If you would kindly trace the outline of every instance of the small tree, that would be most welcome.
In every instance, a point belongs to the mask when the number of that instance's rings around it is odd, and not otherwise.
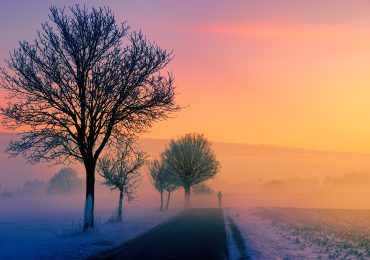
[[[14,129],[18,128],[23,134],[20,140],[10,142],[7,151],[11,156],[23,155],[32,164],[43,160],[61,163],[73,159],[83,162],[86,174],[86,190],[84,220],[84,230],[94,227],[94,189],[96,164],[104,148],[124,140],[129,136],[139,134],[148,130],[154,122],[168,117],[169,113],[180,110],[174,101],[175,95],[172,74],[162,72],[172,59],[172,54],[162,49],[154,43],[148,41],[141,32],[130,31],[125,23],[117,24],[112,11],[106,7],[89,9],[78,5],[68,9],[51,7],[49,17],[52,22],[43,24],[33,43],[22,41],[6,62],[8,69],[0,68],[0,87],[9,93],[9,101],[6,106],[1,108],[2,122],[5,128]]]
[[[164,169],[164,176],[165,174],[164,181],[164,190],[167,191],[167,200],[165,208],[167,210],[169,209],[170,199],[171,193],[179,187],[179,179],[176,173],[175,174],[167,164],[165,171]]]
[[[171,140],[167,149],[163,152],[162,157],[163,159],[178,176],[180,182],[180,186],[184,187],[185,195],[185,206],[190,206],[190,192],[191,186],[211,178],[218,172],[220,165],[216,158],[214,153],[211,148],[211,144],[202,134],[186,134],[185,136],[177,140]]]
[[[149,163],[149,177],[154,187],[160,194],[160,211],[163,211],[164,207],[163,200],[163,192],[166,191],[168,192],[167,202],[166,205],[166,209],[168,209],[169,205],[170,197],[170,193],[178,187],[178,185],[177,178],[168,166],[167,164],[160,160],[153,160],[153,161]]]
[[[63,168],[52,177],[47,187],[47,193],[52,194],[69,194],[77,191],[82,187],[82,183],[83,183],[82,179],[78,178],[78,174],[76,170],[72,168],[66,167],[64,168]]]
[[[98,172],[105,180],[102,184],[107,186],[112,190],[117,189],[119,192],[119,201],[118,206],[117,221],[121,222],[123,217],[122,210],[123,197],[125,194],[129,202],[135,198],[136,189],[138,185],[140,177],[141,176],[139,170],[145,162],[147,157],[145,153],[132,147],[132,143],[130,142],[125,144],[123,148],[119,148],[115,156],[104,155],[98,162]]]

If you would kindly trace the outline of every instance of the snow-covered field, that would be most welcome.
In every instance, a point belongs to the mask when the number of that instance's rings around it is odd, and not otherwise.
[[[95,211],[96,229],[87,233],[81,232],[83,218],[81,203],[76,203],[74,197],[58,198],[53,197],[43,198],[31,198],[20,197],[0,201],[0,259],[77,259],[93,256],[103,251],[112,249],[148,230],[158,224],[167,220],[179,212],[181,208],[171,209],[166,212],[159,212],[158,208],[142,204],[143,202],[126,205],[123,223],[113,223],[109,221],[113,213],[113,206],[106,203],[107,209],[99,208]],[[370,259],[370,210],[299,209],[291,208],[226,208],[224,211],[230,259],[264,259]],[[100,202],[100,206],[105,204]]]
[[[96,229],[87,233],[81,233],[82,221],[82,212],[74,209],[70,211],[61,209],[47,209],[45,208],[41,211],[34,211],[17,209],[16,212],[9,210],[5,212],[0,210],[0,259],[65,259],[76,258],[78,259],[94,255],[94,254],[117,247],[124,242],[137,236],[173,216],[180,210],[178,209],[172,209],[166,212],[159,212],[158,208],[139,207],[137,206],[130,206],[126,209],[125,216],[125,221],[122,223],[110,223],[109,220],[112,215],[112,210],[97,210],[95,216],[97,225]]]
[[[228,208],[225,215],[233,220],[239,229],[241,234],[244,238],[246,255],[250,256],[250,259],[370,259],[370,210],[349,210],[315,209],[273,208],[262,208],[246,209]],[[238,259],[240,252],[234,241],[230,247],[232,259]],[[230,229],[230,220],[229,218],[228,232],[230,238],[232,233]]]

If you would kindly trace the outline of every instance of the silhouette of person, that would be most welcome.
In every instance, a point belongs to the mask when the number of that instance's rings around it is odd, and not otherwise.
[[[218,200],[218,204],[221,209],[222,206],[222,194],[220,190],[217,194]]]

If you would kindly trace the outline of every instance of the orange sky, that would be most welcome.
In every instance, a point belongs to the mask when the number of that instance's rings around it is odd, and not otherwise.
[[[165,48],[174,50],[175,58],[171,65],[179,92],[178,101],[186,107],[173,119],[158,123],[143,137],[164,138],[176,137],[190,131],[202,132],[214,141],[257,144],[261,143],[295,147],[362,152],[370,152],[370,23],[369,2],[364,0],[352,1],[337,0],[261,1],[174,1],[164,0],[153,2],[146,0],[133,3],[128,1],[105,1],[114,11],[118,20],[127,19],[132,28],[141,29],[149,38]],[[46,19],[47,9],[53,1],[36,1],[32,3],[23,3],[6,0],[0,6],[0,60],[6,58],[9,51],[15,47],[18,40],[32,39],[38,25]],[[68,5],[79,1],[54,1],[59,5]],[[20,15],[16,22],[10,16],[16,12]],[[0,103],[4,103],[2,93]],[[99,1],[91,1],[98,5]]]

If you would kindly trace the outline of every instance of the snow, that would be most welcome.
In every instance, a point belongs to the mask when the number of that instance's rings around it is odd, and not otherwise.
[[[89,222],[90,223],[93,218],[91,215],[92,214],[93,206],[93,200],[91,195],[89,195],[86,200],[84,214],[84,220],[85,222]]]
[[[83,223],[83,201],[81,196],[59,198],[52,196],[37,199],[31,196],[0,200],[0,259],[55,259],[84,258],[97,255],[101,252],[116,248],[125,242],[147,231],[162,222],[167,220],[179,212],[181,208],[170,209],[169,211],[160,212],[157,206],[158,202],[153,206],[143,205],[143,200],[124,208],[123,217],[124,223],[115,223],[110,221],[113,213],[116,200],[100,202],[99,205],[105,205],[108,209],[98,208],[95,212],[95,228],[86,233],[81,232]],[[258,259],[330,259],[330,246],[338,246],[334,243],[346,229],[349,234],[361,235],[359,230],[368,226],[370,212],[354,212],[350,211],[328,212],[321,210],[299,210],[271,208],[225,208],[224,213],[230,259]],[[334,236],[329,233],[323,237],[334,242],[326,244],[329,249],[316,245],[311,241],[316,241],[319,237],[314,226],[320,228],[324,224],[341,233]],[[235,223],[245,244],[241,246],[240,241],[235,241],[235,229],[230,228],[232,221]],[[297,233],[290,223],[304,231]],[[366,238],[369,231],[364,230],[362,235]],[[349,260],[358,258],[344,257]],[[308,224],[312,229],[305,229]]]
[[[273,259],[275,260],[280,259],[327,259],[323,254],[316,253],[314,248],[301,247],[299,244],[289,240],[274,229],[271,221],[253,215],[254,209],[245,209],[229,208],[225,210],[226,216],[232,218],[238,227],[245,241],[246,253],[250,258],[251,260],[258,259],[262,259],[266,260]],[[229,244],[229,248],[230,260],[239,259],[241,254],[235,244],[235,240],[233,242],[230,227],[226,228]]]
[[[241,251],[240,253],[237,247],[236,242],[233,237],[232,235],[232,231],[230,227],[229,223],[225,218],[225,225],[226,237],[228,246],[228,250],[229,258],[231,260],[236,259],[240,259],[241,257]]]
[[[171,209],[166,212],[159,212],[157,207],[147,208],[136,206],[130,206],[124,210],[124,223],[114,223],[108,222],[112,215],[113,210],[98,210],[95,212],[96,220],[96,228],[86,233],[81,232],[83,223],[82,218],[83,213],[75,209],[71,211],[60,209],[56,209],[37,211],[30,211],[24,210],[20,212],[1,212],[0,217],[0,259],[50,259],[83,258],[95,255],[102,251],[112,249],[137,236],[178,213],[180,209]]]

